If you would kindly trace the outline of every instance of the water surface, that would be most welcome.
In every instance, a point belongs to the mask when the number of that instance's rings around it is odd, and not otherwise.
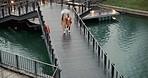
[[[141,16],[127,15],[122,15],[117,18],[117,21],[113,20],[101,22],[95,21],[96,22],[92,21],[86,22],[86,23],[90,30],[95,36],[95,37],[98,41],[102,47],[105,53],[106,52],[108,55],[109,59],[111,59],[111,61],[115,63],[115,65],[121,74],[122,73],[125,77],[126,78],[148,78],[148,18],[140,17]]]
[[[4,51],[20,55],[26,57],[41,61],[48,62],[49,62],[48,52],[47,51],[44,41],[41,36],[41,34],[42,36],[41,31],[30,31],[15,29],[17,30],[10,28],[0,28],[0,48],[3,52]]]

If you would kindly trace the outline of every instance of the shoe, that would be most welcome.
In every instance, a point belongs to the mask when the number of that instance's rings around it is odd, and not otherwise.
[[[67,31],[70,33],[70,30]]]
[[[65,34],[66,32],[67,31],[62,32]]]

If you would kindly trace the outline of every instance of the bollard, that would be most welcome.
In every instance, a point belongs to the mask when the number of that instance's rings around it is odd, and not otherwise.
[[[114,74],[115,66],[114,68],[115,64],[113,64],[115,63],[111,64],[111,78],[115,77],[114,76]]]

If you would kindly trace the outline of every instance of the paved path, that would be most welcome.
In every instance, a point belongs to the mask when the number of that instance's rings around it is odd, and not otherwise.
[[[57,54],[59,57],[62,69],[62,78],[106,78],[102,70],[99,68],[97,59],[96,58],[94,54],[95,54],[92,49],[85,40],[85,39],[83,35],[80,31],[80,30],[74,21],[74,20],[72,25],[71,32],[70,34],[66,33],[68,34],[63,35],[62,29],[60,21],[61,19],[61,15],[60,13],[63,8],[68,8],[65,6],[61,7],[61,6],[57,4],[53,4],[52,6],[48,5],[44,6],[41,6],[41,8],[44,20],[45,20],[45,23],[49,25],[51,30],[51,37],[52,43],[54,47],[53,47],[57,53]],[[73,19],[74,19],[74,14],[71,10],[70,16],[71,15]]]
[[[0,67],[0,78],[30,78],[30,77],[23,75],[22,75],[18,73],[16,73],[12,71],[5,69]]]

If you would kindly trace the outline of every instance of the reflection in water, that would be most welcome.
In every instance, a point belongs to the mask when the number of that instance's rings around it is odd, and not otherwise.
[[[96,38],[101,45],[104,51],[108,53],[109,58],[116,64],[117,70],[119,70],[125,77],[126,78],[147,78],[148,76],[148,51],[147,53],[148,49],[148,20],[147,18],[139,17],[131,15],[122,15],[118,18],[118,22],[109,21],[101,23],[96,23],[92,22],[86,23],[89,28]]]

